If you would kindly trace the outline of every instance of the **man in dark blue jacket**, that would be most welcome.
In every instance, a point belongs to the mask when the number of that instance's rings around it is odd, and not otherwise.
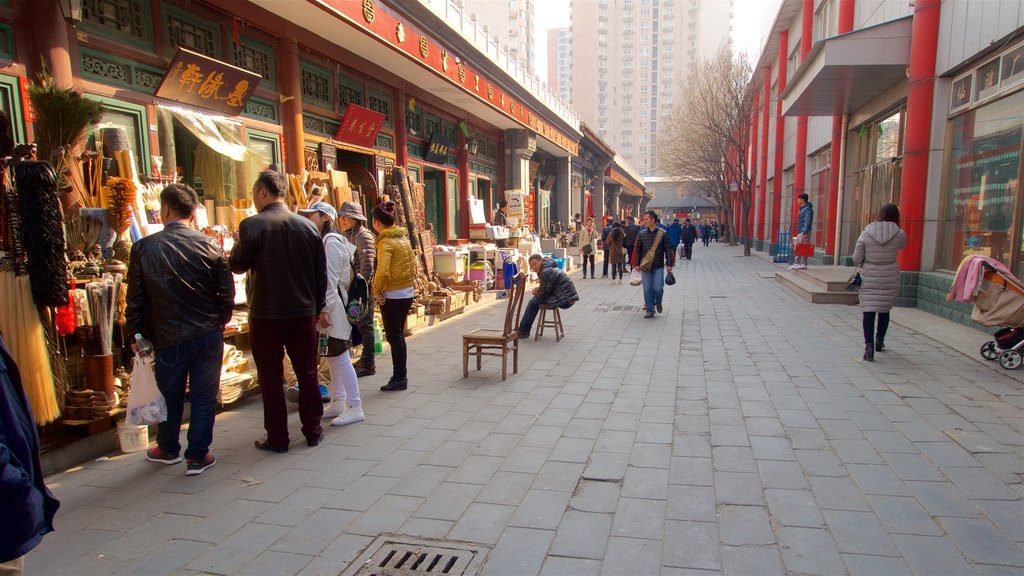
[[[681,241],[682,225],[677,217],[668,227],[667,230],[670,245],[674,255]]]
[[[45,485],[39,457],[39,439],[28,402],[21,384],[20,374],[0,335],[0,574],[12,573],[21,574],[23,557],[40,543],[44,535],[53,531],[53,518],[60,504]]]
[[[662,314],[663,310],[662,302],[665,272],[671,273],[675,258],[670,246],[667,234],[657,227],[657,213],[652,210],[643,215],[644,228],[640,231],[634,248],[632,264],[634,268],[639,268],[642,273],[642,281],[645,309],[644,318],[653,318],[655,311]],[[649,252],[652,258],[647,263],[643,262]]]

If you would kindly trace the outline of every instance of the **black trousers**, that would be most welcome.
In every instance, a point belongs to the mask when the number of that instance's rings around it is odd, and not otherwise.
[[[404,333],[406,318],[413,302],[413,298],[403,298],[401,299],[386,299],[381,308],[381,312],[385,337],[390,347],[393,366],[393,378],[407,378],[407,351]],[[370,346],[374,345],[371,338]]]
[[[692,259],[692,253],[693,243],[691,242],[684,243],[684,249],[685,257],[688,261]]]
[[[874,344],[876,334],[879,341],[884,341],[890,319],[890,312],[877,313],[878,320],[876,329],[875,324],[876,312],[863,312],[863,317],[862,324],[865,344]]]
[[[587,267],[588,261],[590,266],[590,274],[593,279],[595,272],[595,256],[592,252],[591,254],[582,256],[582,261],[583,277],[586,277],[587,271]]]

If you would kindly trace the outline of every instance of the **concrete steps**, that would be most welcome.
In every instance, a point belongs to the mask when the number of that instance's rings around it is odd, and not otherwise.
[[[845,290],[849,278],[853,273],[853,267],[813,267],[806,270],[780,270],[776,275],[776,280],[809,302],[819,304],[841,304],[854,305],[858,303],[858,294],[854,292],[849,292]]]

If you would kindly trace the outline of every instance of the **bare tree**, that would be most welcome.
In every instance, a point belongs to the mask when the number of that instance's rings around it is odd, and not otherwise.
[[[744,246],[744,255],[750,255],[750,240],[752,233],[748,222],[753,203],[754,166],[748,154],[752,122],[752,94],[748,92],[752,75],[750,63],[744,58],[734,59],[729,46],[723,46],[714,58],[697,64],[685,82],[680,103],[671,111],[667,125],[659,134],[659,165],[666,171],[687,181],[701,182],[717,206],[724,222],[734,223],[734,210],[738,207],[741,234],[748,239]],[[735,245],[737,236],[735,229],[730,235],[730,243]]]

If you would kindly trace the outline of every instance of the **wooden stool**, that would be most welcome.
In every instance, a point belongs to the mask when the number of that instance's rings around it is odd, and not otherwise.
[[[556,338],[556,342],[560,341],[560,337],[564,337],[564,331],[560,315],[560,309],[557,307],[550,307],[542,304],[539,308],[539,319],[535,335],[535,340],[538,340],[543,334],[545,326],[554,328]],[[547,319],[547,312],[552,311],[551,319]]]

